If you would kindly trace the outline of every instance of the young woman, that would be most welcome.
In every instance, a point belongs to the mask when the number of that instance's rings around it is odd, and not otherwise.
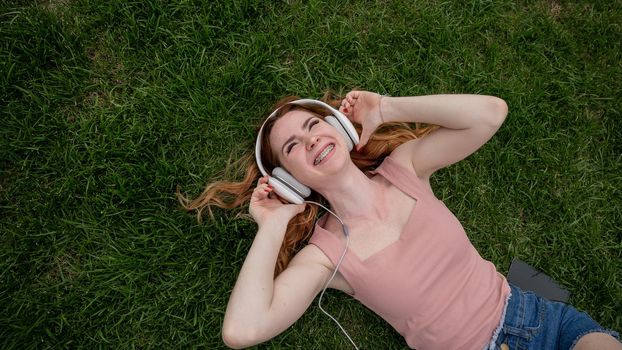
[[[248,164],[246,178],[240,183],[217,182],[208,186],[200,197],[192,201],[180,197],[186,209],[198,211],[200,220],[202,210],[212,205],[235,207],[250,201],[249,211],[259,228],[229,300],[222,329],[223,340],[231,348],[243,348],[271,339],[294,323],[326,285],[351,295],[389,322],[405,339],[409,347],[420,349],[622,349],[615,332],[604,329],[588,316],[565,304],[547,301],[508,283],[491,262],[482,259],[470,242],[458,220],[434,195],[428,179],[434,172],[467,157],[493,136],[505,119],[508,109],[504,101],[496,97],[472,95],[441,95],[406,97],[385,97],[370,92],[352,91],[339,103],[339,112],[359,126],[360,140],[353,151],[349,151],[346,137],[324,119],[331,111],[314,106],[287,104],[296,98],[281,100],[260,132],[261,160],[270,171],[277,166],[287,170],[297,181],[313,189],[310,199],[326,201],[340,219],[328,214],[314,222],[318,210],[315,205],[286,203],[276,196],[266,176],[260,177],[256,164]],[[433,126],[411,130],[406,123],[422,123]],[[227,203],[232,194],[238,198]]]

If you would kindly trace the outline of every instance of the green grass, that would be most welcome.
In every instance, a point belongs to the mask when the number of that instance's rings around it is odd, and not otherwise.
[[[232,159],[252,149],[255,126],[279,97],[289,94],[318,98],[329,88],[342,94],[356,87],[395,96],[449,93],[490,94],[506,99],[511,112],[497,135],[473,156],[434,175],[434,191],[458,216],[479,252],[505,274],[513,256],[523,259],[567,286],[573,292],[572,304],[609,328],[622,332],[622,214],[621,41],[622,6],[619,2],[513,1],[435,1],[345,2],[183,1],[51,1],[0,4],[0,347],[4,349],[57,348],[221,348],[220,329],[230,291],[255,233],[255,224],[234,218],[236,212],[217,211],[218,219],[199,226],[193,217],[181,211],[173,195],[177,184],[192,197]],[[363,349],[406,348],[404,340],[376,315],[345,295],[331,290],[325,303]],[[259,348],[348,348],[348,342],[314,304],[293,327]]]

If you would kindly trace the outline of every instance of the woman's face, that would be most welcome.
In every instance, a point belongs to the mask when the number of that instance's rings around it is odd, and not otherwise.
[[[341,135],[336,129],[317,115],[305,110],[293,110],[284,115],[276,121],[269,136],[269,140],[272,152],[280,162],[281,166],[302,183],[312,188],[329,175],[334,176],[342,170],[350,159],[349,152]]]

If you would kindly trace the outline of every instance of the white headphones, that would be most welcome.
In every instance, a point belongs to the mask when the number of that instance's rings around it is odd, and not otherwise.
[[[359,142],[359,137],[354,127],[347,117],[340,112],[329,105],[321,101],[310,99],[300,99],[288,103],[272,112],[262,125],[257,138],[255,150],[256,161],[261,174],[265,176],[268,175],[262,164],[261,157],[261,143],[264,127],[267,121],[273,118],[278,112],[282,108],[287,105],[296,105],[304,107],[319,107],[327,110],[333,115],[326,115],[324,121],[335,127],[345,140],[350,152]],[[291,203],[298,204],[302,204],[305,198],[311,194],[311,190],[306,186],[302,184],[286,171],[279,167],[275,167],[270,175],[267,183],[272,186],[277,195]]]

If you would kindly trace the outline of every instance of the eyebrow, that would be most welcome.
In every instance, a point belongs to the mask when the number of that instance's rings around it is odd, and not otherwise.
[[[281,153],[285,153],[284,150],[286,145],[292,141],[294,138],[295,140],[295,135],[292,135],[291,137],[287,139],[285,143],[283,145],[281,151]],[[305,121],[302,125],[301,130],[305,130],[311,119],[315,118],[315,116],[312,116],[305,120]]]

